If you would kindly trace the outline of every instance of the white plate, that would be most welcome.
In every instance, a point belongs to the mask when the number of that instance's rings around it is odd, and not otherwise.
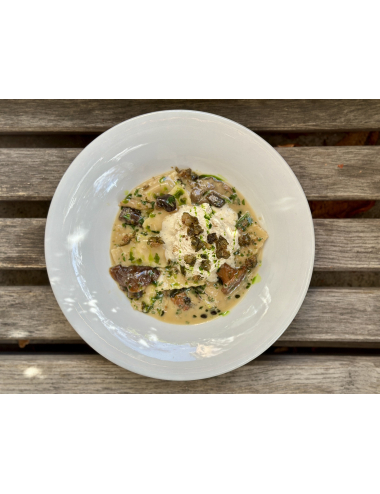
[[[215,115],[200,112],[179,110],[146,114],[119,124],[97,138],[78,155],[63,177],[55,193],[48,215],[45,238],[45,251],[48,274],[54,293],[63,312],[73,327],[86,342],[107,359],[133,372],[156,378],[174,380],[190,380],[210,377],[233,370],[260,355],[283,333],[298,312],[308,289],[314,263],[314,230],[309,207],[301,186],[289,166],[275,150],[257,135],[237,123]],[[220,174],[228,179],[249,201],[270,237],[264,248],[263,263],[260,269],[261,282],[254,285],[230,314],[200,325],[178,326],[169,324],[133,310],[129,301],[109,274],[110,260],[109,251],[111,228],[117,212],[119,201],[124,198],[125,192],[152,176],[168,170],[173,166],[190,167],[203,173]]]

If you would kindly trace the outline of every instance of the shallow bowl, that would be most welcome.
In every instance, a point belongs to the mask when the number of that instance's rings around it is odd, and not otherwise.
[[[253,132],[234,122],[212,114],[179,110],[146,114],[121,123],[104,133],[83,150],[68,168],[55,193],[48,215],[45,238],[45,251],[48,274],[56,299],[69,322],[82,338],[99,353],[121,367],[146,376],[171,380],[190,380],[210,377],[230,371],[257,357],[278,339],[296,315],[304,299],[310,282],[314,259],[314,232],[309,207],[302,188],[289,166],[273,148]],[[174,166],[190,168],[206,173],[222,175],[239,190],[252,206],[269,237],[264,247],[263,262],[259,272],[261,279],[233,309],[230,314],[199,325],[172,325],[133,310],[129,301],[108,273],[111,264],[109,250],[112,225],[125,192],[154,175],[167,171]]]

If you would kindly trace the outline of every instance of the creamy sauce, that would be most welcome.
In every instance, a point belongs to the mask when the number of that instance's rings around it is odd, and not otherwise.
[[[217,190],[225,199],[225,204],[219,208],[209,204],[192,204],[190,196],[193,185],[201,182],[179,181],[177,172],[171,172],[155,177],[135,188],[119,206],[139,209],[142,213],[141,221],[136,225],[130,225],[119,218],[120,208],[113,226],[111,238],[111,256],[112,266],[148,266],[159,271],[159,277],[154,283],[144,287],[144,294],[138,299],[130,301],[134,308],[166,322],[176,324],[197,324],[229,314],[232,309],[243,297],[252,285],[259,280],[258,270],[262,260],[262,247],[268,235],[260,226],[255,214],[245,198],[229,184],[216,181]],[[251,256],[257,256],[257,265],[248,272],[240,284],[229,294],[222,293],[223,286],[220,281],[217,272],[225,262],[232,267],[240,268]],[[183,224],[182,217],[185,212],[196,218],[203,231],[197,236],[207,245],[196,252],[191,244],[192,238],[187,235],[188,227]],[[216,244],[207,244],[207,236],[211,233],[224,237],[228,244],[228,258],[216,258]],[[241,229],[237,229],[236,224],[247,213],[251,216],[251,224],[243,231],[250,234],[252,241],[248,246],[239,246],[239,236],[244,234]],[[157,198],[167,194],[176,198],[176,208],[172,213],[157,207]],[[184,290],[185,304],[177,305],[173,300],[174,290]],[[189,266],[186,256],[195,256],[195,263]],[[150,239],[158,237],[165,243],[158,243]],[[214,180],[207,178],[210,182],[214,187]],[[209,261],[205,268],[203,261]]]

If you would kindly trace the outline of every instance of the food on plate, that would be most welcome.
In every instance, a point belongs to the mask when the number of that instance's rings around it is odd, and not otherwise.
[[[260,226],[252,209],[242,194],[220,177],[211,175],[198,175],[190,169],[177,169],[150,179],[132,190],[119,205],[119,210],[113,226],[111,238],[111,263],[110,274],[130,300],[135,309],[170,323],[181,324],[197,324],[221,316],[225,316],[243,296],[258,277],[257,272],[262,260],[262,248],[268,237],[267,232]]]

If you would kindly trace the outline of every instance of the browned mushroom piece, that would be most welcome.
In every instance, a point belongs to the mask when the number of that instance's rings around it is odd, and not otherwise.
[[[233,268],[225,262],[218,271],[218,275],[222,282],[223,286],[221,291],[226,295],[230,294],[240,284],[244,278],[247,272],[247,268],[245,265],[239,268]]]
[[[198,224],[200,223],[196,224],[195,223],[190,227],[189,227],[187,231],[187,235],[191,237],[198,235],[200,235],[204,231],[202,227]]]
[[[229,196],[233,192],[231,187],[224,182],[213,177],[205,177],[197,181],[190,195],[191,201],[195,204],[208,203],[216,207],[222,207],[225,202],[225,198]]]
[[[153,236],[148,239],[147,244],[151,247],[156,248],[154,247],[158,247],[163,244],[164,244],[164,242],[161,237],[157,236]]]
[[[207,238],[207,242],[210,244],[212,244],[216,242],[218,237],[216,233],[211,233],[209,234],[208,234]]]
[[[253,255],[248,258],[247,258],[245,262],[245,266],[247,267],[248,271],[252,270],[255,266],[256,267],[258,261],[257,260],[257,256],[255,255]]]
[[[249,233],[245,233],[240,235],[238,240],[239,246],[246,246],[250,245],[252,241],[251,237]]]
[[[176,201],[174,196],[169,194],[165,194],[161,196],[158,196],[156,199],[155,208],[158,209],[163,209],[168,212],[171,212],[176,210],[177,208]]]
[[[191,266],[194,266],[196,262],[196,256],[194,255],[188,254],[184,256],[184,258],[185,262]]]
[[[142,218],[141,211],[137,209],[126,207],[122,207],[121,210],[119,217],[120,220],[129,225],[133,225],[135,226],[141,223],[142,222]]]
[[[187,273],[186,269],[182,264],[180,267],[180,271],[183,276],[186,277]]]
[[[200,226],[198,218],[189,214],[189,213],[185,212],[182,216],[182,223],[185,225],[189,227],[187,231],[187,235],[191,237],[197,235],[201,234],[204,231],[202,227]]]
[[[198,282],[203,281],[204,278],[200,275],[195,275],[192,277],[192,281],[194,282]]]
[[[184,212],[182,215],[181,219],[183,224],[187,226],[191,226],[196,218],[191,215],[188,212]]]
[[[131,232],[133,233],[123,235],[122,240],[122,244],[121,242],[120,246],[124,246],[129,244],[136,236],[136,232]]]
[[[211,267],[211,262],[208,260],[203,260],[200,265],[200,270],[203,270],[210,271]]]
[[[196,187],[192,189],[190,196],[191,200],[193,204],[197,204],[208,203],[207,197],[205,197],[205,195],[207,192],[207,190],[203,190],[197,187]]]
[[[174,304],[178,306],[181,309],[185,311],[189,310],[191,306],[191,301],[190,297],[188,297],[187,293],[187,289],[183,290],[176,290],[170,294],[170,297]]]
[[[195,251],[197,252],[203,248],[207,247],[206,246],[205,242],[204,242],[198,237],[194,236],[191,240],[191,244]]]
[[[130,298],[136,298],[135,294],[142,291],[142,289],[152,283],[156,282],[161,272],[156,268],[152,268],[148,266],[130,266],[126,267],[121,265],[117,265],[110,268],[110,273],[113,278],[121,287],[127,291]]]
[[[176,170],[180,179],[183,180],[185,180],[191,182],[198,180],[198,175],[193,172],[190,168],[181,170],[176,167]]]
[[[224,205],[226,201],[217,193],[213,191],[206,195],[207,202],[211,205],[215,207],[220,208]]]
[[[225,258],[223,259],[227,259],[229,258],[231,254],[228,250],[228,243],[226,239],[222,236],[218,236],[220,237],[216,240],[216,256],[218,259]]]
[[[128,297],[131,299],[138,299],[142,297],[144,293],[143,289],[142,291],[133,293],[131,292],[127,292]]]

